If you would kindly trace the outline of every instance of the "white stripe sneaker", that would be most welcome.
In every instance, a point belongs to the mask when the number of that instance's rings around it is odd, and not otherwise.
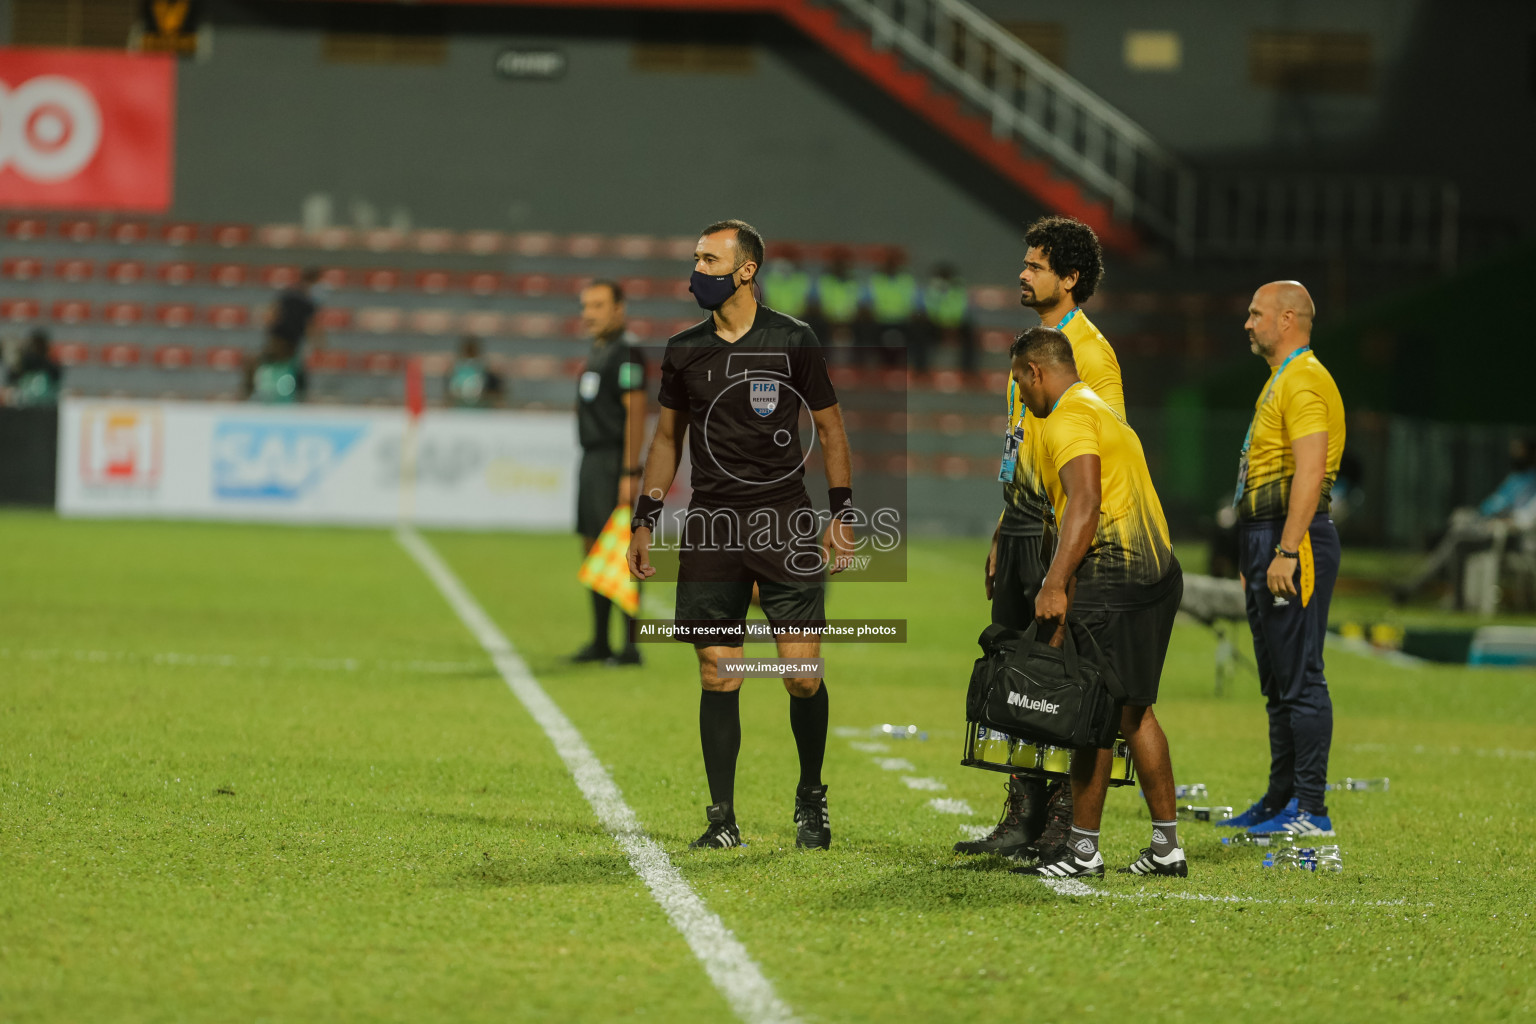
[[[1029,867],[1013,868],[1012,872],[1044,878],[1102,877],[1105,873],[1105,863],[1101,853],[1096,851],[1090,861],[1082,861],[1069,851],[1063,851],[1062,857],[1058,860]]]
[[[1153,875],[1187,877],[1188,873],[1187,862],[1182,848],[1175,848],[1167,857],[1157,857],[1150,847],[1143,848],[1137,860],[1127,867],[1119,869],[1117,873],[1139,875]]]

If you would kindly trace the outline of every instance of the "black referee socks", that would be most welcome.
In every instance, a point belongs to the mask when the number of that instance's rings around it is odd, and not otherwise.
[[[798,752],[801,772],[799,786],[803,788],[820,786],[829,719],[829,708],[826,683],[822,680],[817,692],[809,697],[790,696],[790,722]]]
[[[733,803],[736,764],[741,742],[741,730],[739,712],[739,690],[729,692],[702,690],[699,717],[700,732],[703,757],[712,803]]]

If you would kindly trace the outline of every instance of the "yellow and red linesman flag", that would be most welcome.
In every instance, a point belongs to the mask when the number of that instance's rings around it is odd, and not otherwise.
[[[620,506],[614,511],[578,573],[578,581],[617,604],[628,616],[635,617],[639,608],[639,585],[630,574],[627,563],[627,550],[631,539],[630,526],[632,512],[628,506]]]

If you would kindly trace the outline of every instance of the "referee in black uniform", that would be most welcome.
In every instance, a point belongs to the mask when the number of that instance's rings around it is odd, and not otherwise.
[[[583,451],[578,477],[577,531],[581,538],[584,555],[590,551],[617,506],[630,506],[635,498],[646,413],[644,355],[626,330],[625,300],[620,285],[610,280],[595,280],[581,291],[581,324],[594,341],[578,383],[577,415],[579,438]],[[577,662],[604,662],[611,665],[640,665],[642,660],[635,642],[635,620],[626,615],[624,647],[615,655],[609,643],[610,600],[592,591],[593,639],[572,658]]]
[[[680,544],[676,620],[696,649],[701,678],[700,732],[711,803],[706,810],[708,826],[693,848],[730,848],[741,844],[733,805],[736,761],[741,739],[738,697],[742,679],[721,676],[719,660],[742,657],[744,622],[756,583],[765,615],[780,630],[776,646],[782,659],[818,659],[820,636],[810,631],[824,623],[825,576],[846,566],[853,549],[850,457],[842,416],[819,343],[807,324],[757,303],[753,281],[763,261],[764,241],[755,229],[736,219],[709,225],[698,242],[690,289],[711,318],[669,339],[662,365],[659,420],[646,465],[629,554],[630,570],[642,580],[655,572],[647,557],[664,497],[674,481],[684,435],[688,435],[693,495]],[[831,840],[826,787],[820,778],[829,716],[824,679],[797,675],[784,677],[800,768],[794,815],[797,847],[828,848]],[[833,517],[824,534],[803,485],[807,452],[799,437],[800,410],[807,409],[823,453]]]

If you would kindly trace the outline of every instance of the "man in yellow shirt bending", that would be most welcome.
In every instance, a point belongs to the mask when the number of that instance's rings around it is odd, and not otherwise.
[[[1043,327],[1023,331],[1012,347],[1012,377],[1041,426],[1044,476],[1059,531],[1058,544],[1035,601],[1034,618],[1044,622],[1064,623],[1068,617],[1091,633],[1125,692],[1120,709],[1120,729],[1128,742],[1152,818],[1151,843],[1121,874],[1187,876],[1187,862],[1177,836],[1174,782],[1167,740],[1152,709],[1183,588],[1182,572],[1173,551],[1161,503],[1153,487],[1141,442],[1119,413],[1079,377],[1071,343],[1062,331]],[[1099,850],[1099,828],[1111,767],[1107,750],[1075,750],[1071,767],[1072,824],[1065,848],[1036,865],[1013,870],[1046,878],[1103,876],[1105,861]]]

